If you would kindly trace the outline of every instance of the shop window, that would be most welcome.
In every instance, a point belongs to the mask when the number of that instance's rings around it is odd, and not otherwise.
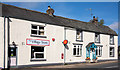
[[[44,58],[44,47],[32,46],[31,47],[31,58],[34,59],[38,59],[41,58],[39,59]]]
[[[114,57],[114,47],[110,47],[110,57]]]
[[[37,36],[41,35],[44,35],[44,27],[43,26],[35,25],[31,25],[31,34],[34,35],[39,35]]]
[[[95,33],[95,43],[100,43],[100,34]]]
[[[73,55],[76,56],[82,56],[82,45],[74,45],[73,50]]]
[[[82,31],[78,31],[77,29],[76,36],[77,34],[76,39],[78,41],[83,41],[83,32]]]
[[[96,53],[97,56],[100,57],[102,56],[102,46],[97,46]]]
[[[113,45],[114,43],[114,36],[112,35],[110,35],[110,44]]]

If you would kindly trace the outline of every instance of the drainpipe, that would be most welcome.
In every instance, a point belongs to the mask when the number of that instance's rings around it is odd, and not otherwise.
[[[65,66],[66,56],[66,49],[64,45],[64,64]],[[64,26],[64,40],[66,40],[66,28]]]
[[[5,38],[6,40],[5,35],[6,35],[5,30],[6,18],[4,15],[4,65],[3,63],[4,67],[4,70],[5,70],[5,55],[6,57],[5,53],[6,55],[5,50],[5,45],[6,47],[5,42],[6,41]]]
[[[8,68],[7,66],[8,69],[6,70],[10,70],[10,44],[9,46],[10,38],[10,34],[9,27],[10,29],[9,21],[9,17],[7,17],[8,25],[7,30],[8,28],[7,32],[8,30]]]

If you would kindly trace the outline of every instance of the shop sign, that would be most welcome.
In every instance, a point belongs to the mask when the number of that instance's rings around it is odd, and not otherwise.
[[[26,45],[27,45],[40,46],[49,46],[50,45],[50,41],[48,40],[36,39],[26,39]]]

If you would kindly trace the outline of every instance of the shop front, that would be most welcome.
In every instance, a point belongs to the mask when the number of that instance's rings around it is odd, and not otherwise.
[[[49,40],[37,39],[26,39],[26,45],[30,45],[31,47],[31,61],[46,61],[45,50],[45,46],[49,46],[50,45],[50,41]]]

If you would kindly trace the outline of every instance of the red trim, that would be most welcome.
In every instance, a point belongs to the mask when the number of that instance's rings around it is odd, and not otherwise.
[[[26,45],[37,46],[50,46],[50,40],[46,40],[40,39],[28,39],[27,37],[26,41]],[[31,44],[27,44],[27,40],[40,40],[45,41],[49,41],[49,45],[41,45]]]

